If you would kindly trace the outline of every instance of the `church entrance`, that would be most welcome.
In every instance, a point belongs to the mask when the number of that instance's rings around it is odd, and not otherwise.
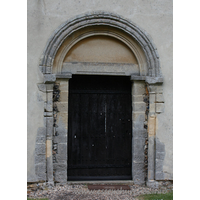
[[[75,75],[74,75],[69,81],[69,108],[68,112],[69,116],[68,127],[68,167],[67,172],[68,176],[68,180],[132,180],[132,110],[131,87],[130,77],[120,76]]]

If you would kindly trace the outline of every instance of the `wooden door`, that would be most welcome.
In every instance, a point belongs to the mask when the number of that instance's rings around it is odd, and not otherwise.
[[[131,180],[131,167],[132,155],[131,151],[132,147],[132,117],[131,94],[131,83],[129,77],[99,76],[93,76],[73,75],[69,82],[69,115],[68,148],[68,180]]]

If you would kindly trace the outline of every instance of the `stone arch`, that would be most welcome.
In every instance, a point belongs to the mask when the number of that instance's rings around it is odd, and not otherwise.
[[[68,37],[73,33],[84,28],[94,26],[107,26],[116,28],[127,34],[136,40],[141,47],[145,55],[147,64],[148,72],[147,76],[154,77],[161,77],[160,65],[158,53],[156,48],[152,41],[145,31],[144,31],[136,25],[120,16],[112,13],[106,12],[96,11],[98,12],[93,12],[77,16],[67,21],[58,28],[52,35],[48,42],[41,59],[40,65],[41,69],[44,74],[51,74],[55,57],[59,49],[67,37]]]
[[[35,166],[39,179],[44,180],[47,175],[48,184],[53,184],[54,180],[59,183],[67,183],[67,154],[57,155],[65,161],[61,163],[54,163],[52,151],[52,141],[56,139],[59,148],[66,152],[67,144],[67,140],[68,126],[67,122],[68,118],[68,82],[72,75],[71,73],[62,73],[63,61],[67,53],[72,47],[80,41],[91,36],[106,35],[115,38],[119,40],[129,47],[137,59],[140,71],[139,74],[125,74],[131,77],[132,85],[132,102],[133,114],[132,125],[133,123],[132,131],[134,131],[133,146],[135,148],[132,153],[133,163],[132,180],[137,184],[143,184],[145,180],[143,146],[148,131],[148,138],[149,142],[148,147],[149,151],[148,164],[148,181],[155,181],[154,173],[155,169],[155,149],[156,127],[156,115],[163,112],[162,86],[161,85],[163,81],[160,66],[159,57],[155,46],[146,32],[128,20],[118,15],[111,13],[98,11],[77,16],[67,21],[63,24],[53,33],[48,42],[40,61],[40,68],[44,75],[44,84],[38,84],[38,89],[46,94],[46,100],[44,106],[45,127],[38,130],[38,137],[45,136],[47,141],[43,145],[46,149],[46,163],[38,159],[40,155],[39,149],[41,145],[38,141],[36,148],[36,153],[35,157],[38,162]],[[56,103],[57,108],[61,111],[57,117],[60,124],[56,129],[54,126],[55,119],[54,112],[53,92],[57,83],[62,89],[61,98],[66,100]],[[144,103],[144,94],[147,94],[146,101]],[[147,111],[150,113],[145,117]],[[94,28],[96,29],[91,31],[91,27]],[[60,134],[57,136],[53,134],[58,133]],[[149,128],[147,132],[145,126]],[[145,108],[149,107],[149,111]],[[57,172],[53,173],[55,169]]]

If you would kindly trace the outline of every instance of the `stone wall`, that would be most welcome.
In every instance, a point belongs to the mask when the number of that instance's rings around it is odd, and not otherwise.
[[[107,1],[92,0],[79,2],[79,1],[59,1],[48,0],[32,1],[28,0],[28,5],[28,97],[28,139],[27,144],[28,148],[27,158],[27,171],[28,169],[27,181],[32,182],[45,181],[46,177],[53,181],[53,172],[56,181],[58,181],[60,176],[67,176],[59,171],[61,165],[68,165],[62,161],[64,156],[61,152],[67,149],[66,133],[67,127],[64,121],[68,118],[64,110],[57,115],[57,123],[62,124],[62,128],[56,130],[56,126],[52,130],[48,127],[53,127],[53,106],[49,100],[53,97],[53,85],[50,81],[55,81],[55,77],[44,77],[39,66],[41,56],[50,37],[59,26],[71,18],[89,11],[103,10],[121,15],[136,24],[148,33],[157,48],[160,58],[161,69],[164,80],[161,90],[160,86],[156,87],[156,92],[153,88],[148,88],[151,93],[149,103],[152,104],[151,108],[155,110],[155,116],[151,116],[151,109],[149,112],[149,119],[152,118],[153,122],[156,126],[156,135],[152,143],[156,147],[155,163],[147,163],[150,171],[151,164],[156,168],[154,179],[159,180],[168,179],[173,180],[173,166],[172,125],[172,99],[172,84],[173,86],[172,77],[172,0],[162,1],[155,0],[145,1],[141,1],[137,0],[133,1],[128,0],[122,1],[115,0]],[[145,136],[137,139],[145,145],[145,138],[147,131],[135,123],[133,126]],[[145,105],[142,99],[138,100],[138,106],[136,109],[142,108],[145,112]],[[141,168],[139,168],[138,173],[133,175],[137,180],[137,176],[145,176],[145,173],[141,172]],[[52,155],[46,152],[45,146],[49,149],[53,149],[56,153]],[[52,169],[46,169],[48,161],[53,163]],[[61,99],[68,94],[63,91],[60,97]],[[148,152],[152,148],[151,144],[148,144]],[[50,88],[46,88],[44,82],[48,83]],[[141,154],[143,162],[145,158],[145,154]],[[62,110],[62,104],[56,106]],[[63,144],[58,145],[62,139]],[[148,129],[152,128],[148,124]],[[48,158],[45,159],[46,154]]]

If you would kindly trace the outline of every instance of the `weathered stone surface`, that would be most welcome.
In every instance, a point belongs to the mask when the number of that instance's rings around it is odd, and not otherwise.
[[[65,113],[63,110],[61,113],[60,111],[57,115],[57,120],[56,124],[60,127],[67,129],[68,125],[68,114],[65,110]]]
[[[63,168],[62,170],[57,170],[56,168],[55,173],[55,180],[56,182],[65,183],[67,182],[67,170]]]
[[[46,154],[46,144],[36,143],[35,152],[36,155],[42,154]]]
[[[138,153],[134,154],[133,155],[133,159],[134,163],[143,163],[144,165],[144,152],[141,152],[139,156]]]
[[[141,81],[134,81],[132,88],[132,95],[141,95],[145,94],[145,84]]]
[[[41,136],[37,136],[36,141],[36,143],[41,143],[45,144],[46,140],[46,137],[42,136],[40,137]]]
[[[59,84],[59,89],[63,92],[68,92],[68,84],[69,80],[67,79],[61,79],[57,81],[60,85]]]
[[[103,63],[99,62],[100,63],[94,62],[85,62],[71,63],[69,62],[63,63],[62,72],[69,72],[69,71],[74,74],[78,74],[95,75],[117,75],[115,76],[121,75],[125,75],[127,76],[132,74],[133,73],[139,75],[139,67],[137,64],[123,63],[116,63],[116,59],[115,58],[115,63],[113,62],[107,62]]]
[[[143,155],[144,153],[145,138],[141,138],[139,139],[134,139],[133,150],[133,155]]]
[[[135,102],[143,102],[144,95],[132,95],[132,101]]]
[[[46,91],[46,84],[42,83],[38,83],[37,85],[39,90],[45,93]]]
[[[161,77],[152,77],[146,76],[146,82],[150,84],[164,83],[163,82],[163,78]]]
[[[47,125],[46,123],[47,127],[47,137],[52,137],[54,129],[53,126],[53,117],[46,117],[46,121]]]
[[[56,74],[56,78],[65,78],[69,79],[72,78],[72,74],[70,73],[67,73],[63,74]]]
[[[61,126],[58,126],[56,129],[56,131],[59,137],[60,136],[66,136],[67,134],[67,129]]]
[[[53,139],[54,143],[67,143],[67,135],[65,132],[63,136],[62,132],[60,135],[58,131],[59,136],[58,134],[58,136],[54,136]]]
[[[133,109],[133,112],[139,112],[144,111],[145,113],[146,107],[146,103],[142,102],[136,102],[132,104],[133,106],[132,105]]]
[[[68,102],[68,92],[60,92],[60,100],[59,98],[60,102]]]
[[[54,163],[53,165],[53,169],[57,170],[58,171],[62,171],[64,168],[64,170],[67,169],[67,163]]]
[[[157,181],[152,180],[148,180],[147,183],[147,187],[154,188],[158,188],[159,184]]]
[[[56,103],[59,113],[64,113],[68,111],[68,103],[64,102],[58,102]]]
[[[38,154],[40,155],[35,155],[35,164],[44,163],[46,163],[46,155],[44,154]]]
[[[137,129],[133,129],[133,137],[134,141],[136,139],[145,139],[146,136],[147,138],[147,133],[146,129],[139,130]]]
[[[157,150],[156,155],[156,159],[160,160],[164,160],[165,156],[165,152],[158,152]]]
[[[61,164],[62,163],[64,163],[65,165],[67,158],[67,154],[65,153],[66,154],[62,153],[58,153],[60,154],[56,154],[56,161]]]
[[[156,103],[164,103],[164,99],[163,94],[158,94],[160,93],[156,94]]]
[[[53,117],[53,112],[44,112],[44,117]]]
[[[56,75],[54,74],[44,74],[44,83],[51,83],[56,81]]]
[[[162,103],[156,103],[156,111],[157,113],[161,113],[164,112],[164,104]]]
[[[129,80],[139,80],[143,81],[146,80],[146,76],[141,76],[131,75],[131,79]]]
[[[37,131],[37,136],[42,137],[46,137],[46,130],[47,132],[46,127],[39,127]]]
[[[42,181],[46,181],[46,163],[38,163],[40,164],[35,164],[35,173],[37,176],[38,180]]]
[[[45,112],[52,112],[53,110],[53,102],[51,101],[47,101],[46,103],[45,101],[44,109],[45,107]]]
[[[58,146],[58,154],[67,154],[67,144],[65,143],[59,143]]]
[[[134,120],[132,124],[133,129],[137,129],[141,130],[144,129],[144,121],[139,122],[137,121],[135,122]]]
[[[155,175],[155,179],[158,180],[164,180],[164,173],[160,172],[156,172]]]

